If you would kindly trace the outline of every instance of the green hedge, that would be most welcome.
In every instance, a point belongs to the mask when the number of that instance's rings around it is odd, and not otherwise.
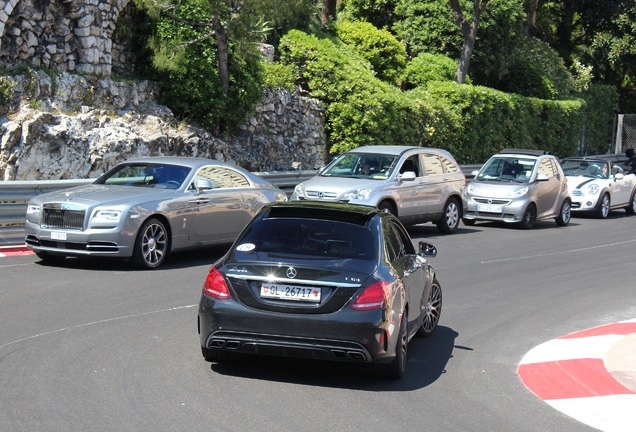
[[[562,157],[576,154],[587,103],[582,100],[555,101],[524,97],[487,88],[445,81],[430,82],[411,91],[403,92],[375,77],[372,66],[358,53],[336,39],[320,38],[297,31],[291,31],[281,39],[280,50],[281,62],[293,65],[297,72],[296,84],[310,96],[322,101],[326,109],[327,130],[331,153],[339,153],[359,146],[391,143],[445,148],[455,155],[460,163],[482,163],[495,152],[508,147],[544,149]]]

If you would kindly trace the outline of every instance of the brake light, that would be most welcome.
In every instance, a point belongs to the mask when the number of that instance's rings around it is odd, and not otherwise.
[[[203,293],[208,296],[218,299],[223,300],[231,298],[230,292],[223,276],[217,269],[213,267],[208,273],[203,289]]]
[[[390,289],[390,284],[384,281],[380,281],[373,284],[364,289],[364,290],[351,306],[352,309],[357,310],[372,310],[379,309],[385,306],[386,302],[386,294]]]

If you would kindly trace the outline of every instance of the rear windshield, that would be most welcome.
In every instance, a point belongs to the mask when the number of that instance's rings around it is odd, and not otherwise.
[[[235,245],[235,251],[252,253],[254,252],[290,254],[312,257],[323,257],[327,259],[347,259],[372,260],[375,255],[376,247],[371,230],[363,226],[347,223],[323,220],[305,219],[279,218],[275,219],[263,219],[252,225]]]

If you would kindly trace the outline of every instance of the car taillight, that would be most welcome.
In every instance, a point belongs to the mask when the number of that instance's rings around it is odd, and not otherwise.
[[[390,286],[389,282],[381,281],[373,284],[364,289],[363,291],[351,306],[352,309],[357,310],[372,310],[379,309],[385,306],[386,302],[386,293]]]
[[[231,296],[223,275],[215,268],[211,268],[207,276],[203,289],[204,294],[214,298],[222,300],[229,299]]]

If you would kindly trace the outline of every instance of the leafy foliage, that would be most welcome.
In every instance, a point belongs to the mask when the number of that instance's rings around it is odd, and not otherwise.
[[[409,62],[405,69],[404,80],[405,89],[409,89],[420,86],[425,86],[428,82],[435,81],[453,81],[457,65],[457,61],[440,54],[422,53]],[[471,83],[469,76],[466,81],[467,85]]]
[[[551,47],[535,38],[525,38],[520,41],[510,58],[507,72],[503,74],[497,82],[485,82],[492,87],[508,92],[545,99],[565,99],[571,97],[575,90],[575,81],[571,73],[567,70],[561,57]]]
[[[379,30],[370,23],[360,22],[341,21],[335,24],[336,35],[341,41],[354,47],[372,66],[378,77],[384,81],[399,84],[404,69],[406,64],[407,55],[404,47],[392,34],[385,30]]]
[[[311,96],[322,101],[326,108],[328,133],[332,144],[330,149],[331,153],[339,153],[358,146],[391,143],[437,147],[448,149],[463,163],[483,162],[493,153],[510,146],[545,149],[561,156],[574,154],[577,148],[585,106],[583,100],[553,101],[528,98],[479,86],[459,85],[454,82],[429,82],[427,87],[418,87],[412,91],[402,92],[374,77],[371,67],[363,58],[336,39],[323,39],[292,30],[281,41],[281,60],[296,67],[298,84]]]
[[[294,66],[277,62],[272,62],[274,63],[264,62],[264,87],[269,89],[282,90],[287,90],[291,92],[295,91],[295,82],[296,72]]]

